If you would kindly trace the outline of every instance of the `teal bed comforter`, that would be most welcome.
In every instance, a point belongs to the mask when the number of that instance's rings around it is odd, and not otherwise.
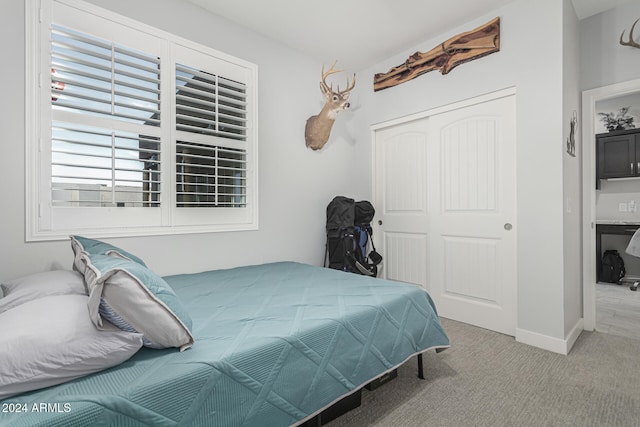
[[[48,403],[50,411],[39,413],[0,414],[0,426],[136,426],[288,426],[309,418],[327,406],[403,363],[412,356],[428,349],[446,348],[450,344],[429,295],[419,287],[296,263],[284,262],[165,277],[189,311],[193,321],[194,346],[186,351],[142,349],[132,358],[119,366],[61,385],[7,399],[6,403]]]

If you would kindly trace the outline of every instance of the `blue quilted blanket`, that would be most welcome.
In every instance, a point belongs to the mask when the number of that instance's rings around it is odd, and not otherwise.
[[[0,413],[0,426],[91,426],[95,425],[202,426],[288,426],[309,418],[323,408],[403,363],[412,356],[428,349],[449,347],[449,343],[429,295],[419,287],[302,264],[286,262],[165,277],[188,309],[193,321],[194,347],[186,351],[142,349],[130,360],[114,368],[58,386],[10,398],[1,403],[28,404],[48,404],[49,411],[14,414]]]

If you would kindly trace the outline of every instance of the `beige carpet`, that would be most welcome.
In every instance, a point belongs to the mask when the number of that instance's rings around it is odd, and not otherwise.
[[[451,340],[451,348],[441,353],[429,352],[424,356],[426,380],[417,379],[417,363],[415,359],[409,361],[399,369],[398,378],[371,392],[363,389],[362,406],[327,424],[328,427],[353,426],[596,426],[640,426],[640,341],[597,332],[583,332],[569,355],[564,356],[518,343],[511,337],[449,320],[443,318],[443,324]]]

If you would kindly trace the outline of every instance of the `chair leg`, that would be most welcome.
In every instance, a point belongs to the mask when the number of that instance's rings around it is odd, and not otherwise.
[[[636,281],[631,285],[630,286],[630,290],[633,291],[637,291],[639,284],[640,286],[640,281]]]

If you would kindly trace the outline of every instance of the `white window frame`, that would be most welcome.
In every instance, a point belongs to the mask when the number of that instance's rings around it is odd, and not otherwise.
[[[257,93],[257,69],[256,65],[79,0],[38,0],[25,2],[26,22],[26,118],[25,122],[26,240],[31,241],[67,239],[70,234],[80,234],[90,237],[114,237],[195,233],[248,230],[258,230]],[[52,206],[51,199],[51,61],[50,34],[53,15],[65,11],[64,15],[77,24],[73,29],[104,38],[106,33],[130,32],[128,41],[135,40],[135,34],[140,32],[140,38],[150,40],[161,59],[162,88],[161,103],[162,126],[160,130],[162,157],[161,207],[70,207]],[[184,51],[200,62],[215,64],[214,71],[224,77],[239,78],[246,86],[246,140],[242,142],[246,152],[246,207],[218,207],[176,208],[176,140],[180,132],[176,130],[175,106],[172,96],[176,91],[175,74],[176,57],[184,57]]]

